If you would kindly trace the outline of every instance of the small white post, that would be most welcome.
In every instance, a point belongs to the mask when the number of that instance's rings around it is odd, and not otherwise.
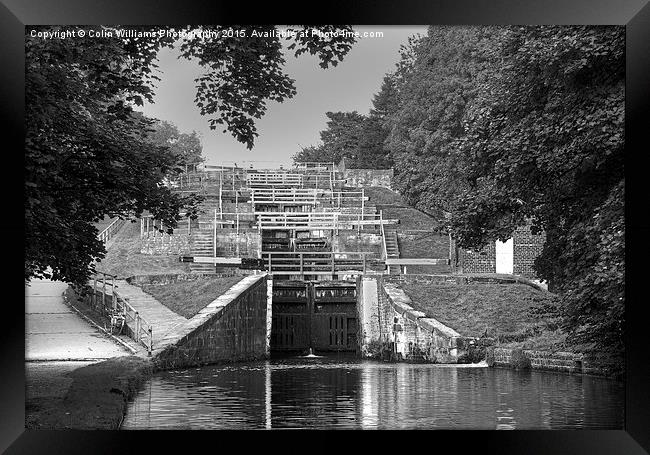
[[[365,190],[366,189],[362,188],[361,195],[361,220],[365,219],[364,218],[365,202]],[[361,227],[360,228],[361,230]]]
[[[106,304],[105,299],[106,301],[106,276],[104,275],[102,275],[102,305],[105,309]]]
[[[236,247],[236,254],[238,258],[240,255],[240,247],[239,228],[239,213],[237,210],[236,215],[236,242],[237,240]],[[215,256],[216,258],[216,253]]]
[[[213,257],[217,258],[217,214],[216,216],[217,211],[215,208],[214,212],[213,227]]]

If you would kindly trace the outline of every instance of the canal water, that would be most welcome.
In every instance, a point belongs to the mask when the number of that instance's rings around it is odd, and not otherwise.
[[[353,357],[336,356],[309,359],[289,358],[241,364],[213,366],[157,373],[130,404],[121,429],[253,429],[276,428],[342,429],[622,429],[624,421],[624,384],[603,378],[547,372],[500,369],[469,365],[450,365],[386,363],[358,359]]]

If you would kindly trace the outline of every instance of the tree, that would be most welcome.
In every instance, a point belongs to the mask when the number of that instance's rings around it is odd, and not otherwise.
[[[494,27],[430,27],[427,36],[413,38],[401,50],[401,59],[392,78],[391,95],[395,100],[387,104],[384,122],[388,131],[386,145],[395,164],[395,186],[409,203],[441,220],[454,209],[454,204],[458,194],[465,190],[465,158],[459,150],[455,141],[464,135],[462,120],[467,106],[478,93],[477,80],[494,59],[489,50],[499,30]]]
[[[546,230],[547,243],[535,269],[562,295],[565,326],[573,340],[616,352],[622,352],[624,289],[624,229],[623,206],[624,182],[623,152],[624,142],[624,29],[620,27],[512,27],[502,37],[497,50],[504,63],[499,71],[492,71],[481,88],[481,95],[467,112],[462,149],[476,157],[468,167],[470,190],[460,200],[452,221],[456,234],[465,246],[478,246],[488,240],[507,237],[514,227],[529,218],[537,230]]]
[[[152,131],[147,135],[147,139],[154,144],[169,148],[179,166],[183,168],[187,165],[193,165],[201,163],[205,160],[202,155],[202,147],[200,138],[196,130],[189,133],[181,133],[175,125],[167,121],[155,120],[152,127]]]
[[[546,231],[545,247],[534,268],[562,298],[561,315],[570,342],[592,352],[607,352],[621,356],[624,298],[624,184],[623,161],[624,131],[624,29],[620,27],[431,27],[426,37],[412,40],[404,49],[394,77],[395,99],[384,118],[389,132],[386,142],[395,163],[395,184],[411,205],[440,217],[461,247],[479,249],[491,241],[509,239],[516,227],[531,222],[534,232]]]
[[[325,162],[333,162],[338,163],[345,157],[355,161],[361,132],[361,126],[365,117],[354,110],[353,112],[327,112],[326,116],[328,119],[326,129],[320,132],[321,144],[317,146],[311,146],[305,147],[292,157],[295,163],[308,161]]]
[[[390,130],[386,126],[386,119],[388,114],[396,109],[397,95],[394,76],[389,74],[384,77],[380,90],[373,98],[373,107],[370,111],[368,116],[364,118],[359,132],[360,138],[357,146],[356,159],[350,166],[354,168],[379,169],[384,169],[391,168],[394,164],[392,157],[385,144]]]
[[[279,35],[274,26],[255,26],[229,27],[211,26],[194,30],[189,27],[167,29],[140,27],[131,35],[116,27],[94,27],[95,36],[69,39],[44,39],[27,35],[25,48],[26,66],[25,220],[25,278],[46,277],[83,285],[94,270],[93,261],[103,258],[105,251],[92,224],[105,216],[138,217],[146,209],[170,227],[174,227],[185,211],[194,217],[199,198],[194,195],[181,197],[162,184],[164,177],[182,162],[171,148],[154,145],[146,136],[152,125],[150,120],[134,115],[133,106],[153,101],[157,52],[163,47],[172,47],[180,37],[182,56],[197,59],[207,70],[197,81],[197,104],[202,114],[211,116],[211,128],[221,123],[241,142],[252,148],[256,134],[254,119],[263,116],[267,100],[282,101],[295,93],[293,82],[282,70],[284,62]],[[323,35],[310,33],[311,27],[302,27],[291,39],[295,56],[307,52],[318,55],[324,68],[341,60],[357,38],[348,33]],[[246,39],[228,33],[235,29],[249,38],[253,31],[267,33],[266,37]],[[76,27],[37,27],[40,32],[60,33]],[[333,31],[333,26],[321,26],[318,30]]]
[[[327,128],[320,132],[321,144],[302,147],[300,151],[293,156],[294,163],[307,162],[329,161],[338,163],[346,157],[346,167],[361,169],[386,169],[392,167],[394,163],[389,151],[385,145],[389,130],[386,126],[387,115],[395,110],[397,101],[396,76],[389,74],[384,77],[380,90],[373,98],[373,107],[367,116],[355,112],[327,112]]]

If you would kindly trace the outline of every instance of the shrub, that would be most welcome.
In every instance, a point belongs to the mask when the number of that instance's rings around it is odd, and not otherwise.
[[[510,366],[516,369],[531,369],[531,364],[530,359],[525,355],[521,349],[514,349],[512,352],[510,362]]]
[[[494,365],[495,360],[494,355],[494,349],[493,347],[489,347],[486,349],[486,353],[485,358],[486,362],[489,367],[493,367]]]

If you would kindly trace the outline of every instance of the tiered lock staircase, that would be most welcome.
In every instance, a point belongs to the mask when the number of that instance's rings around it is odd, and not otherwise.
[[[396,227],[391,225],[384,225],[384,231],[386,250],[386,259],[398,259],[400,256],[399,249],[399,245]],[[388,272],[392,275],[396,275],[400,273],[399,266],[388,266]]]

